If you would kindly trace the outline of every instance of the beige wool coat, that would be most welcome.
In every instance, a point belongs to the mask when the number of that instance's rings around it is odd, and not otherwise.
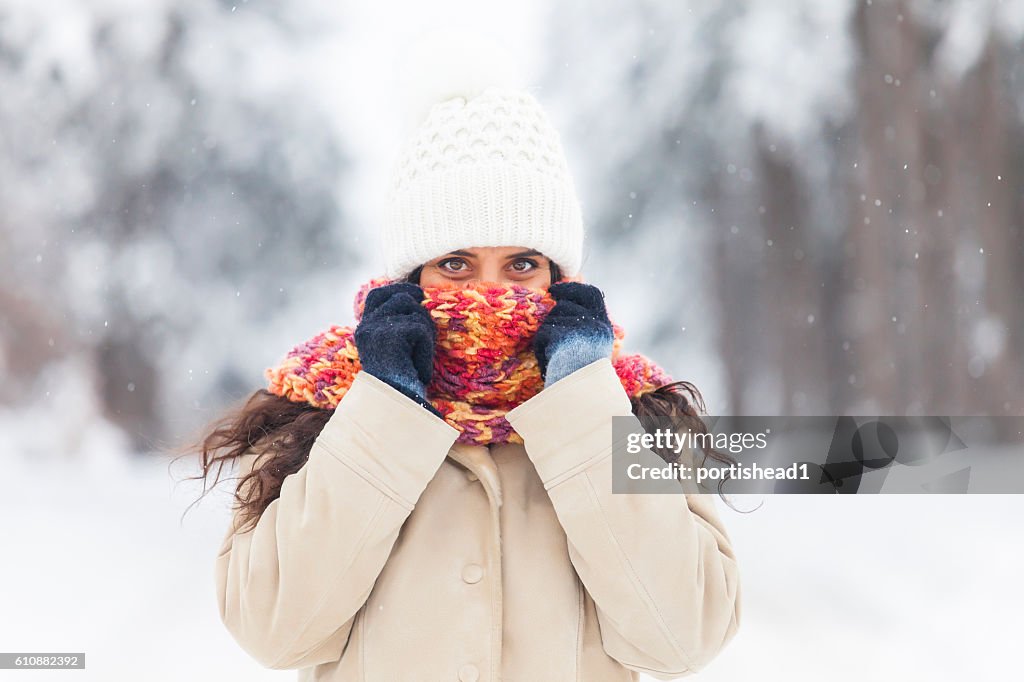
[[[632,416],[630,402],[609,360],[604,358],[575,371],[509,412],[506,417],[526,443],[474,446],[455,443],[459,431],[372,375],[359,373],[313,445],[305,466],[285,479],[280,494],[251,531],[237,534],[232,523],[216,558],[216,587],[222,621],[240,646],[266,668],[299,670],[298,680],[342,682],[624,682],[639,679],[638,672],[663,681],[695,673],[707,665],[736,633],[740,620],[740,585],[736,557],[710,494],[612,494],[612,415]],[[258,455],[252,450],[241,459],[240,475],[251,469]]]

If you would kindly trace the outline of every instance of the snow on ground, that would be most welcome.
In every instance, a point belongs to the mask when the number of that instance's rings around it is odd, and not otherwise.
[[[153,458],[94,466],[72,463],[38,465],[22,470],[0,500],[0,535],[6,539],[7,559],[0,568],[4,616],[0,621],[0,651],[86,652],[86,671],[28,671],[0,673],[2,680],[174,681],[295,679],[295,671],[265,670],[240,650],[220,623],[215,597],[213,565],[217,547],[227,525],[227,495],[220,488],[186,513],[184,509],[196,499],[199,489],[191,482],[175,482],[194,471],[181,460],[169,469],[167,460]]]
[[[784,496],[733,498],[742,510],[764,503],[759,510],[744,515],[718,504],[740,556],[743,600],[742,629],[724,653],[700,674],[708,682],[744,680],[997,680],[1016,668],[1016,647],[1024,631],[1021,612],[1024,596],[1019,577],[1024,545],[1019,519],[1024,518],[1024,496],[919,494],[836,497]],[[184,460],[169,468],[167,459],[118,459],[27,462],[4,454],[0,459],[7,484],[0,500],[0,535],[5,541],[5,559],[0,566],[0,651],[86,652],[86,671],[4,671],[0,680],[116,680],[294,680],[296,672],[264,670],[241,651],[218,620],[212,564],[227,521],[228,495],[223,487],[182,516],[199,491],[194,482],[178,482],[193,471]]]

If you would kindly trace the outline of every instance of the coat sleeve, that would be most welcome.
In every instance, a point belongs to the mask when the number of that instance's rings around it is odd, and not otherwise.
[[[221,620],[242,648],[264,666],[276,669],[301,668],[339,659],[347,643],[352,624],[388,558],[402,526],[458,436],[459,431],[370,374],[360,372],[311,447],[309,458],[300,470],[284,478],[279,498],[270,503],[253,529],[238,534],[237,511],[216,559],[216,587]],[[252,450],[242,458],[239,473],[248,473],[258,459]]]
[[[507,413],[506,418],[524,440],[525,449],[538,472],[566,534],[571,561],[596,607],[605,652],[628,668],[662,680],[674,679],[703,669],[737,632],[740,620],[740,586],[737,562],[727,533],[716,512],[712,494],[662,493],[612,494],[612,416],[636,417],[609,358],[582,367]]]

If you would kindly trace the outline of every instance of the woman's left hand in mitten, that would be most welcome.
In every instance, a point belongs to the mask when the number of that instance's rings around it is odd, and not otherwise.
[[[575,371],[602,358],[611,356],[614,340],[613,328],[606,311],[603,293],[593,285],[577,282],[560,282],[549,286],[549,292],[556,302],[539,327],[533,342],[533,350],[538,360],[541,373],[547,387]]]

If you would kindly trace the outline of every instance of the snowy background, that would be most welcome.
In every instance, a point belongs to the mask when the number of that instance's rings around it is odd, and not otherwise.
[[[1024,0],[839,0],[557,3],[267,2],[220,0],[0,0],[0,480],[7,484],[0,498],[0,651],[86,651],[89,668],[79,672],[1,672],[5,679],[149,680],[294,678],[293,672],[263,670],[244,655],[217,620],[212,561],[227,522],[228,491],[220,489],[186,511],[199,494],[187,459],[170,466],[167,453],[262,385],[262,369],[329,323],[351,323],[354,287],[382,270],[375,227],[402,132],[401,64],[406,46],[425,29],[457,25],[506,44],[562,135],[589,228],[584,275],[606,292],[613,317],[627,330],[626,344],[702,390],[710,414],[1024,414]],[[1011,676],[1021,635],[1024,496],[917,495],[830,499],[771,497],[749,515],[720,506],[740,555],[745,601],[743,628],[728,650],[702,674],[703,679],[994,680]]]

